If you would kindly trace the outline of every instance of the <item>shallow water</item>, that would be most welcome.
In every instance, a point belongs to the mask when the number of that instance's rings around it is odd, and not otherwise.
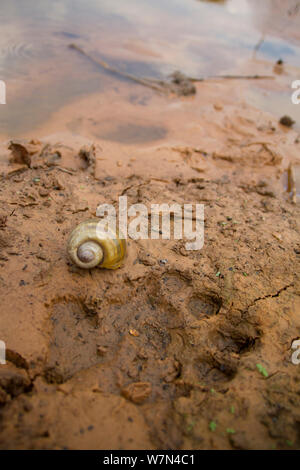
[[[248,97],[250,103],[276,114],[289,114],[299,119],[299,107],[291,104],[290,82],[300,77],[300,37],[299,33],[300,13],[296,1],[279,2],[275,0],[266,0],[263,5],[256,0],[199,1],[195,0],[152,0],[151,4],[146,0],[104,1],[90,0],[44,0],[40,2],[16,0],[11,0],[1,5],[0,20],[0,79],[7,83],[7,105],[0,105],[0,135],[5,136],[18,136],[33,130],[43,122],[47,122],[53,113],[80,98],[93,93],[104,93],[116,88],[120,81],[68,48],[69,43],[78,44],[96,57],[100,57],[121,70],[140,76],[163,77],[178,69],[191,76],[203,76],[227,73],[244,73],[250,63],[253,74],[253,65],[257,65],[256,70],[271,73],[273,65],[280,57],[291,69],[290,73],[279,77],[280,85],[269,90],[252,82]],[[109,139],[123,141],[124,127],[120,126],[100,137]],[[138,142],[139,127],[137,122],[136,133],[133,129],[133,142]],[[165,133],[153,129],[154,139]],[[145,139],[151,140],[151,135],[145,130]],[[134,89],[132,83],[127,83],[128,89]]]

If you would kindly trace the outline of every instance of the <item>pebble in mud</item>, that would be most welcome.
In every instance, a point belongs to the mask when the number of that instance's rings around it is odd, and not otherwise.
[[[108,351],[108,347],[106,346],[97,346],[97,355],[101,356],[105,356],[106,355]]]
[[[127,399],[131,401],[136,404],[140,404],[144,402],[150,395],[152,390],[151,385],[149,382],[137,382],[129,385],[123,389],[122,390],[122,395]]]
[[[159,264],[162,266],[166,265],[168,262],[168,260],[166,259],[161,259],[160,261],[159,259]]]
[[[281,117],[279,121],[280,124],[286,127],[292,127],[295,123],[295,121],[289,116],[285,115]]]
[[[45,197],[49,196],[49,192],[48,190],[44,188],[40,188],[39,190],[39,194],[41,197]]]

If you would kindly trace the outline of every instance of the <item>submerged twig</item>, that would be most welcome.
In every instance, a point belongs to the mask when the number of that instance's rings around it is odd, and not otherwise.
[[[244,79],[248,80],[257,79],[272,79],[276,78],[274,76],[266,75],[260,75],[254,74],[256,75],[215,75],[203,77],[196,78],[190,77],[186,77],[193,82],[198,82],[210,80],[219,79]]]
[[[72,49],[74,49],[80,53],[85,56],[98,65],[115,74],[119,75],[124,78],[134,81],[140,84],[151,88],[155,90],[160,92],[164,91],[162,87],[154,83],[153,84],[151,79],[141,78],[139,78],[135,76],[119,70],[111,66],[104,61],[100,59],[97,59],[93,57],[89,54],[87,53],[81,48],[75,44],[71,44],[68,46]]]
[[[274,76],[256,75],[215,75],[196,78],[194,77],[189,77],[178,71],[174,72],[170,77],[171,81],[147,78],[141,78],[134,76],[136,75],[129,74],[111,66],[101,59],[95,58],[91,55],[87,53],[80,47],[75,44],[70,44],[69,48],[73,49],[86,57],[94,63],[102,67],[110,72],[120,76],[120,77],[125,78],[152,89],[161,93],[174,93],[180,96],[194,95],[196,93],[196,89],[193,83],[211,80],[220,79],[274,79]]]

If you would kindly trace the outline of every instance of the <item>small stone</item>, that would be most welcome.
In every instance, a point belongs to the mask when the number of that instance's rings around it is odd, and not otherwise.
[[[279,123],[284,126],[289,128],[293,126],[294,123],[295,125],[295,121],[289,116],[285,115],[284,116],[280,118]]]
[[[282,241],[282,235],[279,233],[272,233],[273,237],[277,239],[278,241]]]
[[[152,390],[151,388],[151,384],[148,382],[137,382],[129,385],[122,390],[122,395],[127,399],[131,401],[136,404],[140,404],[144,402],[150,395]]]
[[[138,331],[134,329],[130,329],[129,331],[130,335],[135,336],[133,337],[138,337],[140,335]]]
[[[168,262],[168,260],[166,259],[161,259],[160,261],[159,259],[159,264],[162,266],[166,265]]]
[[[215,103],[214,105],[214,109],[217,111],[219,111],[223,110],[223,106],[219,103]]]
[[[108,347],[106,346],[98,346],[97,349],[97,354],[100,356],[104,356],[108,351]]]
[[[45,197],[49,196],[49,192],[48,190],[44,188],[40,188],[39,190],[39,194],[41,197]]]

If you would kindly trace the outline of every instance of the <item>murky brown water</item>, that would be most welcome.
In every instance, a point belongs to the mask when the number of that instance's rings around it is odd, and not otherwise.
[[[127,102],[135,102],[139,108],[139,117],[128,124],[118,120],[118,108],[115,102],[109,114],[106,107],[102,117],[108,128],[89,132],[94,136],[104,139],[129,143],[162,139],[168,133],[160,124],[150,123],[149,128],[140,122],[142,105],[146,117],[151,115],[154,94],[133,83],[122,82],[68,48],[69,43],[74,42],[96,57],[100,57],[121,70],[139,76],[162,78],[178,69],[191,76],[203,76],[228,73],[249,74],[255,73],[272,74],[274,64],[279,58],[285,62],[285,68],[281,75],[276,74],[276,81],[249,82],[248,92],[244,95],[249,102],[276,115],[288,114],[300,122],[300,108],[291,103],[291,82],[300,77],[300,32],[300,8],[295,0],[284,2],[270,0],[262,3],[255,0],[225,0],[220,2],[189,0],[155,0],[150,3],[145,0],[128,0],[121,2],[88,0],[84,3],[78,0],[45,1],[41,2],[12,0],[1,5],[0,22],[1,31],[0,44],[0,78],[7,84],[7,104],[0,107],[0,133],[1,137],[20,136],[35,132],[43,123],[43,132],[48,132],[45,124],[58,111],[78,102],[83,98],[94,96],[103,101],[112,94],[119,96],[119,106],[124,108]],[[77,134],[85,133],[79,121],[74,127],[68,116],[57,123],[57,130],[51,125],[51,132],[70,129]],[[165,106],[165,101],[161,97],[160,106]],[[236,87],[245,86],[237,81]],[[108,120],[116,125],[107,125]]]

